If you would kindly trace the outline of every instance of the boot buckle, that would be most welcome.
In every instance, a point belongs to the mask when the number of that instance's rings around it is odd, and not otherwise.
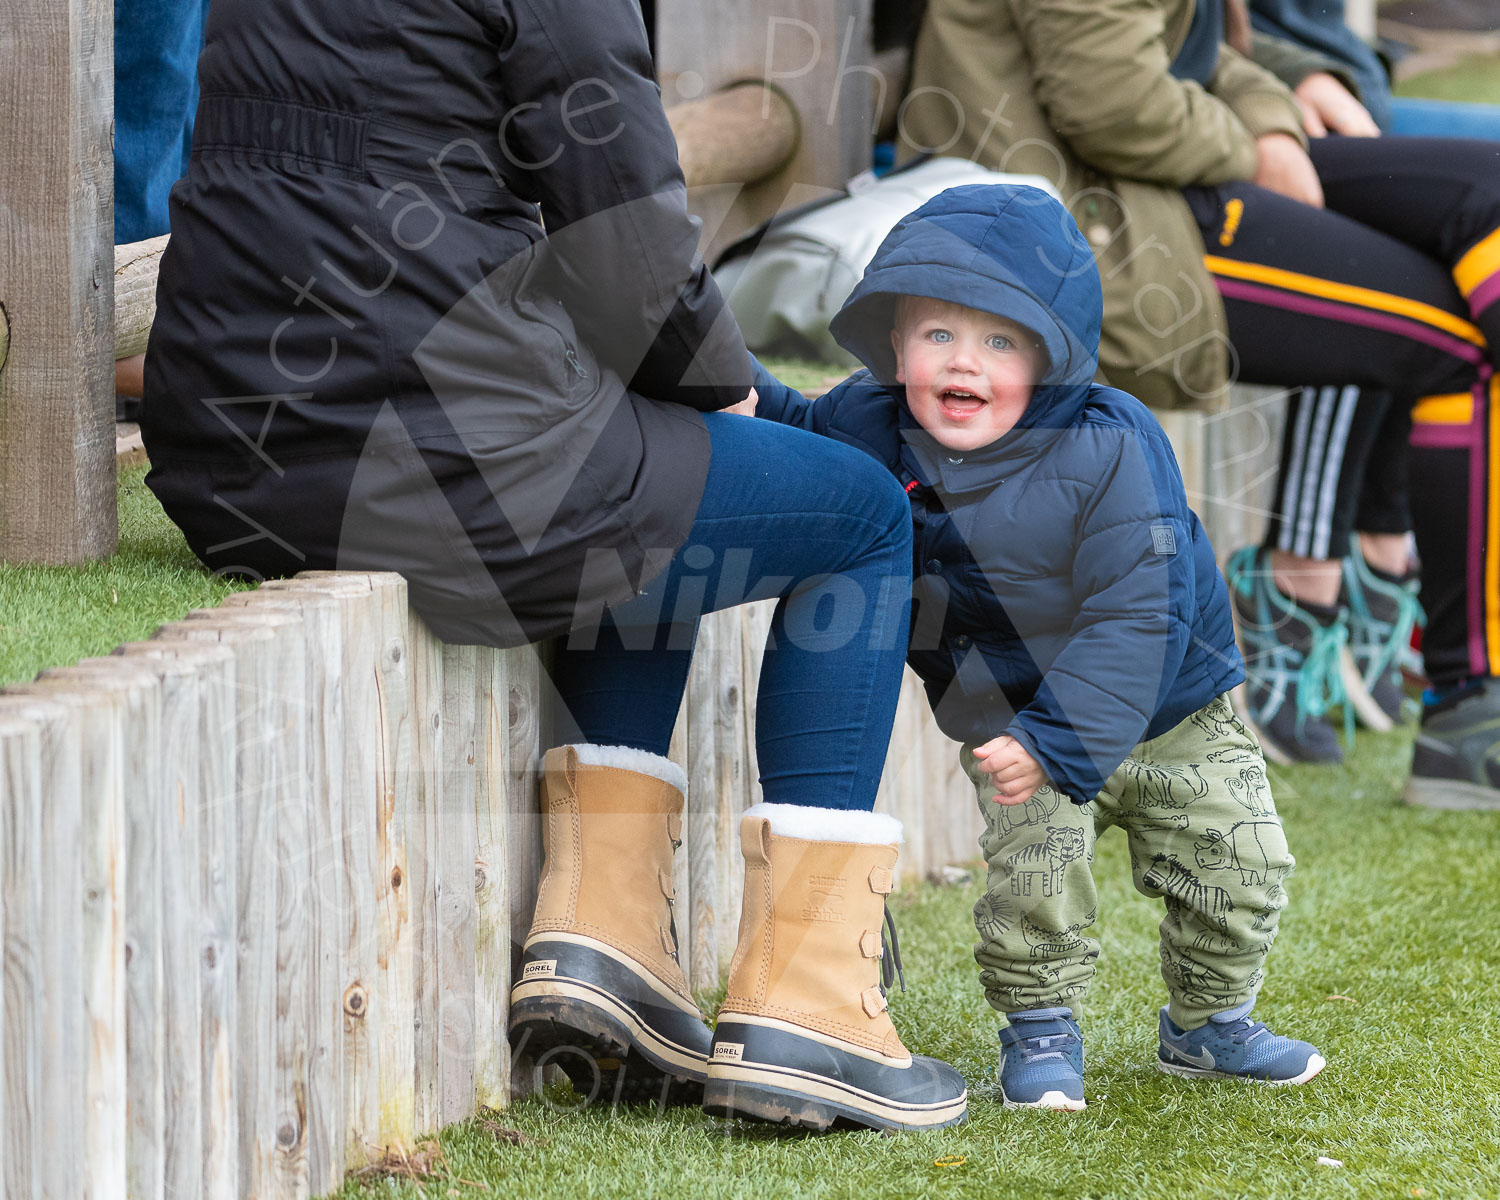
[[[866,930],[861,935],[859,943],[861,955],[867,959],[879,959],[883,957],[883,947],[881,935],[878,931]]]
[[[865,988],[861,993],[861,1001],[863,1010],[867,1016],[873,1019],[879,1016],[887,1010],[888,1004],[885,996],[879,987]]]

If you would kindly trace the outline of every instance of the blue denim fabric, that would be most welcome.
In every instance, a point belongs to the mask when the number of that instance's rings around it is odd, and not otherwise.
[[[575,631],[558,654],[552,673],[564,706],[556,740],[585,740],[666,754],[684,691],[699,616],[749,601],[780,596],[761,672],[755,734],[765,799],[772,802],[870,810],[873,806],[895,712],[906,649],[911,567],[911,518],[904,492],[883,465],[858,450],[800,430],[734,415],[707,414],[713,456],[703,498],[688,540],[642,594],[608,614],[602,625]]]
[[[1392,120],[1390,131],[1393,135],[1500,140],[1500,105],[1396,98],[1391,102]]]
[[[185,171],[192,141],[193,121],[198,99],[197,62],[202,45],[208,0],[117,0],[115,11],[115,244],[134,242],[168,232],[167,196],[171,187]]]

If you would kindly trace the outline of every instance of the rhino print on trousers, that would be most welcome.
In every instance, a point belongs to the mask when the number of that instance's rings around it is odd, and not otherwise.
[[[1242,885],[1263,884],[1269,871],[1284,869],[1286,865],[1284,836],[1278,821],[1246,821],[1233,824],[1226,834],[1211,828],[1194,842],[1196,865],[1207,870],[1232,869],[1240,871]]]

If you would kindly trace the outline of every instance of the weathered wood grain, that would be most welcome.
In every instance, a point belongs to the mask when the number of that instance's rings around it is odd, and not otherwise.
[[[114,359],[119,360],[145,352],[156,308],[156,287],[161,258],[169,239],[166,234],[156,238],[114,246]]]
[[[344,1176],[343,993],[343,945],[345,938],[343,844],[344,715],[342,682],[344,667],[340,605],[336,596],[305,590],[260,589],[228,597],[223,610],[291,612],[301,618],[306,675],[292,699],[306,763],[303,787],[285,800],[298,808],[290,824],[306,838],[299,846],[286,846],[279,878],[305,884],[306,914],[277,905],[283,915],[278,942],[306,940],[308,1044],[306,1051],[305,1117],[308,1184],[315,1195],[338,1189]],[[306,932],[296,928],[300,916]]]
[[[738,834],[739,821],[749,802],[750,761],[746,709],[748,701],[744,681],[743,632],[745,609],[732,609],[707,618],[718,626],[716,705],[712,726],[717,772],[717,795],[712,798],[717,860],[716,931],[717,955],[712,981],[698,986],[715,987],[727,973],[736,944],[743,886]]]
[[[475,882],[477,822],[481,795],[483,736],[481,728],[480,679],[488,681],[494,650],[472,645],[445,645],[442,650],[442,735],[439,800],[436,819],[435,909],[438,1040],[438,1125],[445,1125],[471,1117],[475,1106],[476,934]]]
[[[131,850],[149,861],[153,859],[159,778],[153,751],[159,732],[160,688],[152,673],[125,666],[114,672],[80,667],[49,671],[16,691],[49,697],[70,708],[77,725],[78,801],[49,799],[42,826],[45,901],[47,1025],[42,1056],[44,1106],[62,1125],[45,1122],[42,1194],[71,1194],[69,1186],[108,1196],[162,1195],[165,1160],[162,1020],[156,1009],[160,999],[159,907],[153,910],[148,871],[131,868]],[[76,1154],[78,1145],[95,1152],[85,1160]],[[138,914],[129,908],[140,897]]]
[[[152,873],[129,887],[126,904],[134,904],[140,888],[149,889],[159,910],[159,1022],[163,1059],[160,1070],[163,1129],[162,1193],[166,1197],[203,1196],[203,1153],[202,1032],[199,966],[199,879],[203,733],[203,691],[199,664],[188,659],[117,653],[111,659],[85,660],[78,668],[129,670],[154,677],[159,695],[159,732],[154,741],[138,719],[127,715],[126,740],[149,758],[156,776],[149,791],[136,789],[127,773],[125,792],[130,798],[130,822],[154,809],[156,861]],[[128,875],[135,880],[137,863],[128,863]],[[143,802],[154,795],[154,806]]]
[[[4,920],[3,1054],[0,1058],[4,1095],[3,1155],[0,1162],[6,1200],[26,1200],[43,1194],[44,1151],[42,1139],[46,1115],[42,1092],[43,1032],[48,1020],[44,967],[42,812],[59,795],[65,808],[79,806],[78,730],[69,708],[45,699],[0,695],[0,737],[4,753],[0,815],[0,852],[5,871]]]
[[[479,785],[476,796],[476,834],[474,868],[475,908],[475,957],[474,1054],[475,1098],[477,1103],[499,1110],[507,1106],[510,1098],[510,1058],[507,1034],[511,975],[508,780],[509,754],[509,665],[511,652],[486,651],[482,656],[478,683]]]
[[[542,863],[542,826],[539,804],[541,761],[540,744],[544,722],[541,702],[544,672],[535,647],[523,647],[503,652],[508,691],[509,734],[505,781],[508,828],[508,872],[511,933],[511,979],[515,977],[534,913]],[[521,1055],[511,1059],[511,1084],[513,1096],[520,1098],[530,1094],[536,1086],[536,1073],[528,1057]]]
[[[288,678],[300,679],[304,667],[290,644],[299,641],[300,619],[290,614],[201,610],[158,631],[158,638],[198,640],[230,646],[236,658],[236,852],[236,1048],[234,1094],[236,1103],[240,1186],[243,1194],[270,1197],[282,1196],[281,1134],[284,1124],[282,1083],[288,1080],[280,1040],[306,1025],[289,1019],[285,1029],[277,1028],[285,993],[278,978],[277,901],[281,899],[278,822],[281,796],[293,778],[294,757],[289,747]],[[287,1148],[293,1153],[302,1138],[293,1120]],[[287,670],[287,660],[296,664],[295,674]]]
[[[437,917],[437,889],[440,846],[438,828],[443,782],[443,645],[413,611],[408,635],[410,692],[413,712],[411,757],[407,763],[412,798],[411,817],[407,829],[407,889],[411,916],[413,979],[411,1030],[414,1070],[414,1127],[419,1133],[437,1130],[440,1124],[440,1090],[439,1067],[440,1015],[439,943]]]
[[[686,749],[688,787],[685,799],[684,825],[686,845],[680,855],[685,858],[691,883],[687,902],[674,906],[679,945],[687,942],[692,970],[687,977],[693,989],[712,989],[719,982],[719,909],[721,861],[718,839],[719,762],[717,752],[717,734],[719,713],[719,658],[724,638],[718,613],[701,619],[685,696],[689,736]]]
[[[197,763],[197,783],[179,775],[197,811],[181,813],[185,829],[196,821],[197,853],[183,852],[184,885],[190,892],[179,913],[173,913],[174,900],[164,901],[164,962],[190,961],[194,977],[191,983],[170,971],[177,987],[191,986],[193,1002],[168,1015],[168,1036],[197,1018],[198,1035],[185,1046],[196,1053],[199,1071],[200,1192],[206,1200],[235,1200],[239,1195],[237,1115],[234,1102],[236,870],[236,749],[235,656],[227,646],[160,639],[121,646],[116,654],[166,663],[157,670],[188,672],[193,684],[174,701],[164,692],[163,727],[173,728],[173,708],[197,707],[188,725],[196,745],[183,751]]]
[[[343,970],[338,982],[339,1028],[341,1039],[343,1090],[343,1161],[349,1170],[373,1159],[380,1145],[379,1058],[370,1013],[379,991],[376,884],[380,872],[376,832],[382,785],[380,750],[383,741],[379,687],[382,656],[390,652],[381,637],[381,601],[368,575],[328,573],[267,582],[258,592],[267,596],[319,594],[333,598],[339,612],[342,667],[340,689],[344,736],[339,751],[342,852],[339,879]]]
[[[113,37],[112,6],[102,0],[7,0],[0,17],[0,185],[0,322],[9,328],[9,349],[0,377],[0,557],[11,562],[78,563],[112,553],[118,540],[113,447],[113,201],[112,146]]]

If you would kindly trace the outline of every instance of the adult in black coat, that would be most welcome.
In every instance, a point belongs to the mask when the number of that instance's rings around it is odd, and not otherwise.
[[[782,596],[761,678],[757,731],[770,830],[807,829],[775,814],[819,805],[834,858],[889,832],[872,808],[899,688],[910,574],[910,527],[900,487],[866,456],[810,435],[716,412],[747,399],[752,366],[737,328],[696,251],[698,241],[635,0],[214,0],[200,70],[202,94],[189,173],[171,195],[172,243],[163,261],[142,421],[156,495],[212,570],[259,577],[311,568],[400,570],[416,609],[445,640],[507,646],[569,634],[555,675],[577,743],[547,756],[547,863],[524,972],[512,996],[512,1033],[534,1052],[551,1040],[623,1061],[630,1094],[702,1097],[711,1040],[677,962],[669,882],[685,781],[666,757],[699,615],[753,598]],[[916,1069],[895,1040],[892,1092],[862,1115],[886,1127],[963,1119],[963,1083],[949,1067]],[[833,1077],[825,1043],[778,1035],[786,1061],[761,1064],[783,1090],[747,1115],[781,1116],[792,1091],[813,1125],[852,1113],[816,1098]],[[873,1027],[890,1022],[873,1002],[880,969],[852,920],[844,954],[802,954],[797,980],[820,977]],[[870,1061],[850,1052],[865,1091]]]

